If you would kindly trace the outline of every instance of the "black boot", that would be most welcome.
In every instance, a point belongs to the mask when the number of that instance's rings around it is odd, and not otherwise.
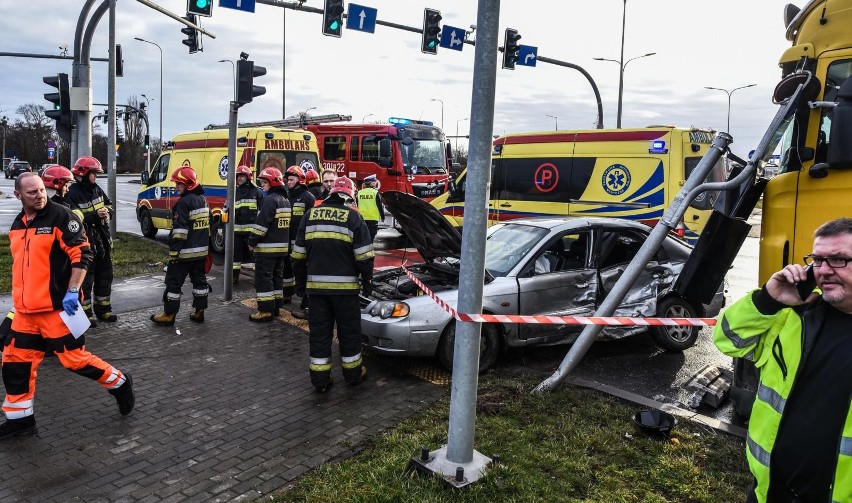
[[[14,419],[7,419],[0,427],[0,439],[9,438],[16,436],[25,436],[37,433],[37,428],[33,414],[22,418]]]
[[[108,390],[110,394],[114,396],[118,405],[120,414],[127,416],[133,409],[135,404],[135,395],[133,391],[132,378],[130,374],[126,373],[124,375],[126,379],[124,383],[117,388]]]
[[[190,320],[195,322],[198,323],[203,323],[204,321],[204,309],[197,309],[192,313],[190,315]]]

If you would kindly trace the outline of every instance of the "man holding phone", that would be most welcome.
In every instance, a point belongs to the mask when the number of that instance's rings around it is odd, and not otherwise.
[[[756,482],[746,502],[852,501],[852,346],[852,217],[828,221],[816,230],[812,253],[804,258],[805,266],[791,263],[772,275],[763,287],[750,293],[726,310],[714,330],[714,340],[719,350],[728,355],[752,360],[759,371],[760,381],[750,420],[747,441],[747,460]]]

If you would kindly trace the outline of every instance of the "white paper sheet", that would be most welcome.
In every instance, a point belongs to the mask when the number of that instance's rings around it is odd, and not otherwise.
[[[78,338],[90,327],[91,323],[84,311],[79,305],[74,315],[68,315],[65,310],[60,310],[60,316],[75,338]]]

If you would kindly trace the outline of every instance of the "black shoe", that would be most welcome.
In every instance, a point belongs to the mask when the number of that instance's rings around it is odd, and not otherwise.
[[[133,389],[132,378],[130,374],[126,373],[124,375],[126,379],[124,383],[119,387],[115,389],[110,389],[109,393],[114,396],[118,405],[120,414],[127,416],[133,409],[135,404],[135,396]]]
[[[116,322],[117,320],[117,316],[111,312],[106,312],[108,313],[101,314],[97,314],[97,319],[101,321],[110,322]]]
[[[198,323],[203,323],[204,321],[204,310],[202,309],[197,309],[192,313],[190,315],[190,320],[195,322]]]
[[[7,419],[6,422],[0,425],[0,439],[9,438],[17,436],[25,436],[37,433],[37,428],[33,414],[19,419]]]
[[[91,328],[93,328],[97,327],[98,323],[98,321],[96,317],[92,316],[87,318],[89,319]]]
[[[308,317],[308,310],[306,309],[299,309],[291,311],[291,315],[295,318],[300,319],[307,319]]]
[[[273,309],[272,314],[275,317],[279,317],[280,315],[280,308],[277,307]]]
[[[334,381],[330,380],[329,381],[329,382],[323,385],[317,386],[315,386],[316,391],[319,393],[326,393],[332,385]]]
[[[357,386],[367,378],[367,370],[366,368],[363,364],[361,367],[361,374],[358,379],[357,381],[349,383],[353,386]]]

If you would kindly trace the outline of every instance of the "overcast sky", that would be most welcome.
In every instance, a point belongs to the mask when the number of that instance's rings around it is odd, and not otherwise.
[[[461,52],[440,48],[437,56],[421,54],[419,34],[378,26],[374,35],[344,29],[341,39],[321,35],[322,15],[257,4],[254,14],[214,6],[213,18],[202,18],[201,25],[217,37],[203,39],[203,53],[188,55],[179,23],[134,0],[117,1],[117,42],[123,47],[124,77],[117,79],[117,103],[145,94],[151,101],[151,131],[156,137],[160,127],[159,104],[162,91],[164,138],[228,120],[228,102],[233,95],[232,65],[219,59],[237,60],[241,51],[269,71],[255,83],[266,86],[268,93],[240,109],[240,121],[274,120],[316,107],[309,114],[350,114],[356,122],[385,120],[391,116],[428,119],[443,127],[448,135],[468,133],[475,47],[466,44]],[[730,116],[734,152],[744,156],[756,144],[776,109],[770,98],[780,76],[777,60],[790,43],[784,39],[783,8],[787,0],[715,0],[709,3],[686,0],[626,0],[625,61],[654,51],[655,55],[634,60],[625,66],[622,127],[645,127],[653,123],[726,129],[728,95],[704,86],[729,89],[753,83],[757,86],[732,93]],[[603,98],[605,128],[616,126],[619,64],[592,58],[619,59],[624,1],[506,0],[501,1],[499,46],[506,27],[518,29],[522,44],[538,47],[539,55],[579,65],[592,75]],[[554,129],[594,128],[597,110],[594,94],[588,80],[578,71],[545,63],[510,71],[501,69],[498,60],[494,134]],[[58,55],[63,45],[71,47],[83,0],[13,2],[0,0],[0,51]],[[13,117],[20,104],[47,104],[42,95],[50,90],[41,77],[60,72],[72,73],[70,60],[1,57],[0,65],[0,114]],[[377,8],[380,20],[421,28],[424,6],[442,11],[442,24],[468,29],[477,19],[477,2],[470,0],[360,0],[359,4]],[[106,63],[93,62],[93,97],[95,103],[107,103]],[[106,14],[96,28],[92,57],[107,57],[108,18]],[[184,15],[186,0],[155,0],[162,8]],[[157,47],[133,39],[137,36],[157,43],[163,50],[163,90],[160,86],[160,54]],[[322,0],[307,0],[306,5],[322,9]]]

